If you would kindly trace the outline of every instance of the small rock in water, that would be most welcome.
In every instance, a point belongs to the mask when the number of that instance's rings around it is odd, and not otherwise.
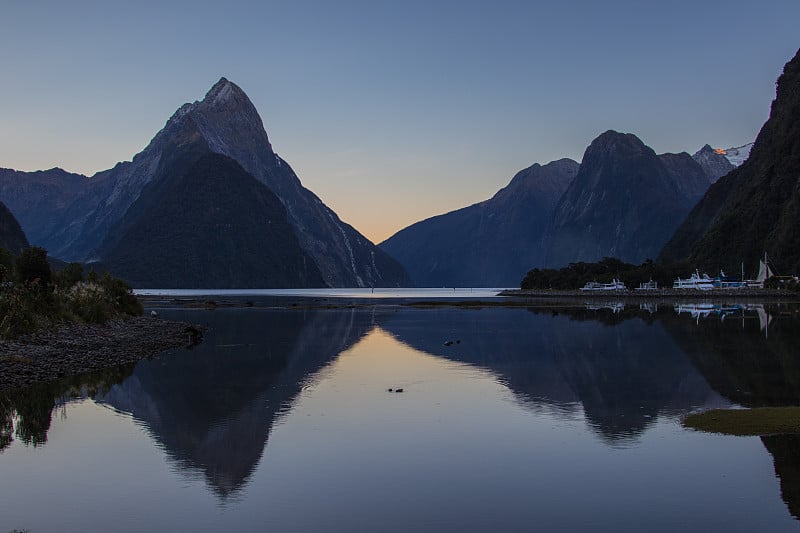
[[[405,390],[402,388],[398,388],[394,390],[396,391],[395,392],[397,393],[401,393]]]
[[[454,342],[449,340],[444,342],[444,346],[451,346],[453,343]]]
[[[394,391],[392,390],[394,389],[391,388],[387,389],[387,392],[391,392],[390,393]]]
[[[154,310],[151,310],[150,316],[153,318],[154,318],[158,317],[158,313]]]

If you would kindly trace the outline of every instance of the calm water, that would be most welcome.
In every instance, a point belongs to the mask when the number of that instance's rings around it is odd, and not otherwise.
[[[267,298],[274,297],[282,298],[287,297],[367,299],[439,298],[487,298],[496,297],[504,288],[353,288],[334,288],[314,289],[309,289],[135,289],[135,294],[143,296],[170,296],[183,297],[206,296],[222,296]]]
[[[793,308],[673,308],[472,309],[383,307],[319,310],[226,309],[161,311],[163,317],[209,323],[205,344],[137,364],[0,397],[0,532],[23,527],[33,532],[108,531],[776,531],[800,531],[800,440],[796,437],[744,438],[709,435],[681,429],[680,418],[689,411],[710,407],[800,404],[800,317]]]

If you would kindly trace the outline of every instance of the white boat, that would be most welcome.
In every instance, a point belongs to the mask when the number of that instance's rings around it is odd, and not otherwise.
[[[611,283],[600,283],[595,281],[587,282],[585,286],[579,289],[582,291],[603,291],[624,290],[628,290],[624,283],[614,278]]]
[[[673,284],[673,289],[687,289],[706,290],[710,290],[714,288],[714,280],[710,278],[707,274],[700,274],[697,270],[687,279],[677,278]]]
[[[763,260],[760,260],[759,271],[757,277],[754,279],[744,281],[747,288],[764,288],[764,282],[770,277],[774,276],[774,273],[769,266],[767,259],[767,253],[765,252]]]

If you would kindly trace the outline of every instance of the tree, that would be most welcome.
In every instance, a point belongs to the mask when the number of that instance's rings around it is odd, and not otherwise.
[[[79,263],[75,262],[71,262],[63,269],[55,274],[56,280],[56,284],[63,289],[68,289],[78,283],[84,281],[83,266]]]
[[[38,279],[40,284],[45,287],[49,286],[52,280],[52,273],[47,258],[47,251],[39,247],[32,247],[22,251],[16,262],[16,270],[18,280],[26,285],[29,285]]]
[[[0,248],[0,283],[12,280],[14,269],[14,255],[5,248]]]

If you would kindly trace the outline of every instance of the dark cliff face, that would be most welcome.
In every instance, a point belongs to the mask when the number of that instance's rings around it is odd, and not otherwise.
[[[702,192],[703,185],[709,183],[700,166],[686,154],[670,154],[659,156],[634,135],[608,131],[593,141],[586,151],[578,174],[562,197],[556,209],[548,236],[547,267],[560,267],[576,261],[596,261],[608,255],[631,263],[636,263],[655,257]]]
[[[381,248],[400,261],[409,273],[415,285],[436,287],[447,286],[464,286],[515,287],[530,268],[543,265],[543,236],[557,201],[577,172],[579,164],[567,158],[543,166],[536,164],[519,172],[506,187],[497,192],[493,198],[471,206],[413,224],[380,244]]]
[[[800,269],[800,231],[798,225],[800,212],[800,50],[796,56],[787,64],[777,83],[777,95],[772,104],[770,116],[760,131],[747,161],[715,183],[683,222],[662,252],[661,259],[668,261],[689,258],[690,262],[705,270],[723,268],[737,271],[744,260],[746,271],[756,271],[758,258],[767,250],[778,273],[794,273]]]
[[[27,239],[18,222],[9,209],[0,201],[0,248],[4,248],[17,256],[23,249],[28,248],[29,244]]]
[[[23,219],[32,221],[31,226],[39,239],[35,242],[48,248],[52,255],[69,260],[102,260],[120,234],[117,229],[129,225],[132,217],[128,212],[148,187],[163,180],[170,180],[171,161],[189,145],[203,146],[202,150],[224,155],[234,160],[249,174],[276,194],[286,209],[289,222],[293,227],[301,248],[316,264],[325,284],[331,286],[401,286],[409,284],[408,276],[400,265],[353,228],[344,222],[313,193],[304,187],[289,165],[274,152],[257,111],[247,96],[238,86],[223,78],[211,88],[202,101],[184,105],[174,113],[165,126],[132,161],[121,163],[86,180],[72,199],[44,223],[39,219],[35,202],[27,193],[19,204]]]
[[[233,159],[217,154],[207,154],[196,161],[181,175],[155,189],[146,190],[140,198],[141,214],[127,226],[107,253],[103,266],[136,287],[217,288],[282,288],[323,286],[322,277],[313,260],[301,250],[282,203],[268,188],[248,174]]]

